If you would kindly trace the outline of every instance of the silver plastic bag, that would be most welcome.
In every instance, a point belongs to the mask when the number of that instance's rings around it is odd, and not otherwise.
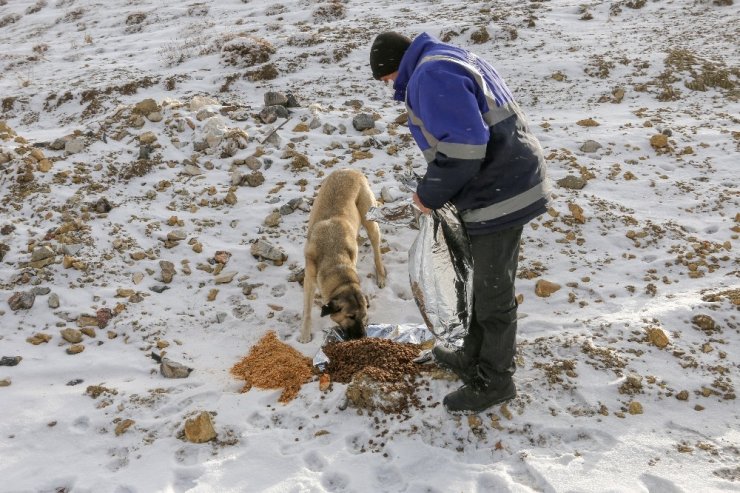
[[[408,253],[409,274],[412,293],[426,326],[439,341],[461,347],[463,338],[468,332],[473,302],[473,270],[470,243],[463,224],[456,209],[450,203],[440,208],[419,217],[419,233]]]

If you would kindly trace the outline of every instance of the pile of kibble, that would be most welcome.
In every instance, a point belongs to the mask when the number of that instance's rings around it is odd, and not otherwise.
[[[412,362],[419,354],[420,346],[416,344],[395,342],[386,339],[374,338],[362,338],[362,339],[340,342],[332,342],[325,345],[323,350],[329,361],[326,369],[333,382],[348,383],[357,372],[362,371],[380,382],[388,383],[405,381],[409,378],[419,374],[419,364]]]

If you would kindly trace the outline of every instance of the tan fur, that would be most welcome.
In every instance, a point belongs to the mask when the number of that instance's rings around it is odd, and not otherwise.
[[[360,224],[365,228],[373,249],[377,285],[382,288],[385,284],[386,272],[382,262],[380,248],[380,232],[377,223],[365,219],[368,210],[377,203],[367,180],[362,172],[351,169],[342,169],[333,172],[323,181],[310,213],[305,248],[304,302],[303,321],[299,342],[306,343],[310,341],[312,328],[311,313],[315,291],[318,286],[323,303],[322,316],[327,314],[353,338],[363,336],[367,322],[367,297],[362,293],[356,267],[358,252],[357,240]]]

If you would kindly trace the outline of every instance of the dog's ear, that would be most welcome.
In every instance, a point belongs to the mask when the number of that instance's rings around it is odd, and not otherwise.
[[[330,300],[329,302],[321,307],[321,317],[323,317],[341,311],[341,309],[335,301],[336,300]]]

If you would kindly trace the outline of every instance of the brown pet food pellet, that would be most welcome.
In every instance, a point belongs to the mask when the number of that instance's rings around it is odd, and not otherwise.
[[[274,331],[270,331],[251,349],[248,355],[232,367],[231,372],[233,376],[246,381],[241,392],[247,392],[252,386],[265,389],[283,389],[278,402],[286,403],[295,397],[303,384],[310,380],[313,376],[312,361],[290,346],[280,341]]]
[[[365,338],[357,340],[329,343],[323,349],[329,360],[327,370],[333,382],[349,383],[354,375],[361,370],[376,380],[382,382],[400,382],[416,376],[419,372],[418,364],[412,362],[418,355],[420,349],[419,345],[408,343],[398,343],[386,339],[374,338]]]

